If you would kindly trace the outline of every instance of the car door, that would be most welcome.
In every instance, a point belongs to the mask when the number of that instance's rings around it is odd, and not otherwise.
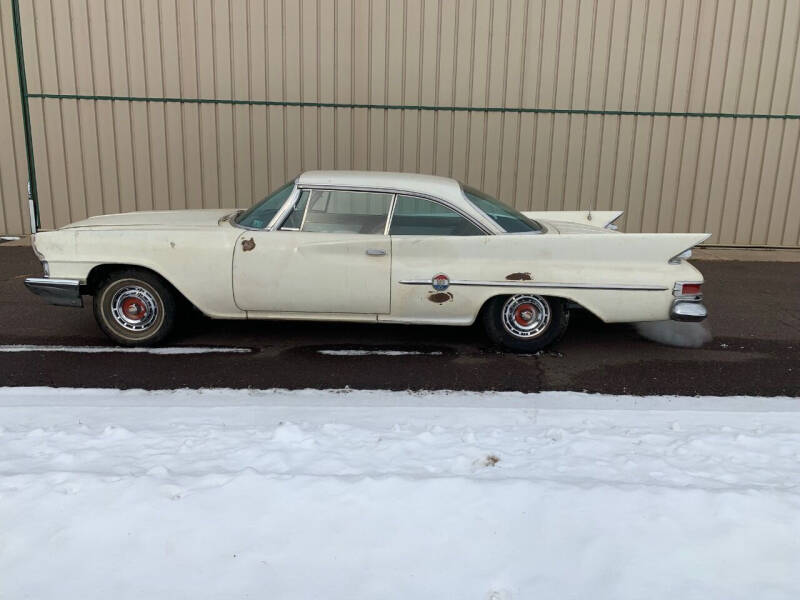
[[[453,208],[432,199],[399,194],[396,200],[389,232],[392,239],[392,314],[378,320],[390,322],[402,322],[469,323],[474,316],[481,288],[466,286],[456,289],[450,288],[449,280],[476,279],[484,265],[481,255],[488,236],[483,229]]]
[[[241,309],[256,312],[298,312],[322,314],[386,314],[390,309],[391,242],[386,232],[386,222],[393,199],[390,193],[342,190],[306,189],[300,191],[292,211],[280,227],[272,231],[245,231],[239,238],[233,257],[233,284],[236,303]]]

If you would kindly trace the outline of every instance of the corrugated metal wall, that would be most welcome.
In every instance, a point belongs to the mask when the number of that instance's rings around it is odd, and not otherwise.
[[[800,114],[800,0],[442,0],[19,0],[30,93],[439,106],[580,109],[605,111]],[[43,227],[55,227],[90,214],[157,208],[246,206],[298,172],[315,168],[403,170],[452,175],[526,209],[624,208],[626,231],[711,231],[714,244],[800,245],[800,120],[669,116],[638,116],[208,104],[32,98],[30,104]],[[1,6],[6,98],[0,99],[0,135],[13,141],[1,150],[0,169],[4,231],[21,232],[25,175],[9,8]]]

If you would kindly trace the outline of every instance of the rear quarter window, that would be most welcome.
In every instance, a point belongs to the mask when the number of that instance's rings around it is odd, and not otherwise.
[[[481,229],[453,209],[436,202],[423,198],[406,195],[398,195],[389,231],[390,235],[441,236],[463,236],[486,235]]]

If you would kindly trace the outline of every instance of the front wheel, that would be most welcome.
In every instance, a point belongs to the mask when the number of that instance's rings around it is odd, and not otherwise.
[[[94,297],[93,307],[96,321],[107,336],[120,345],[129,346],[151,346],[159,343],[167,336],[174,326],[176,311],[176,304],[174,294],[161,278],[151,273],[135,270],[126,270],[110,274],[101,284]]]
[[[534,353],[543,349],[555,342],[564,334],[569,320],[569,313],[561,299],[527,294],[518,294],[508,297],[497,297],[490,300],[483,313],[483,323],[488,336],[496,344],[512,351],[526,353]]]

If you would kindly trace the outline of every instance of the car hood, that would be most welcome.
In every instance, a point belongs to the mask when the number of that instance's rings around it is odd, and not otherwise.
[[[145,211],[94,216],[87,219],[71,223],[61,229],[125,227],[137,227],[145,229],[154,228],[196,228],[217,227],[221,218],[233,213],[235,209],[228,208],[224,209],[179,210],[163,211]]]
[[[560,234],[611,234],[616,232],[606,228],[565,221],[545,219],[539,219],[537,220],[551,231],[554,230]]]

